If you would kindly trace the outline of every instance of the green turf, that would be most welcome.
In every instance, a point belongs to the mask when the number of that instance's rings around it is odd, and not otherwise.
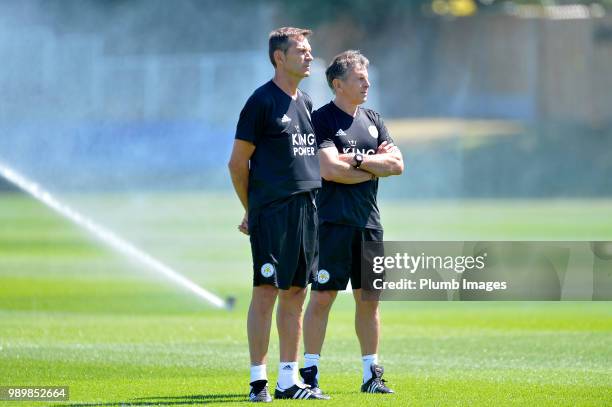
[[[242,216],[235,197],[189,194],[159,194],[134,199],[126,206],[121,196],[68,197],[69,201],[206,287],[222,295],[237,295],[237,308],[231,312],[214,310],[200,300],[106,248],[41,205],[22,195],[0,195],[0,385],[70,385],[70,401],[53,405],[186,405],[208,403],[243,404],[248,382],[248,355],[244,320],[250,291],[250,260],[248,240],[234,229]],[[480,303],[390,302],[382,304],[383,334],[380,353],[387,377],[397,394],[387,397],[358,394],[361,364],[353,326],[352,296],[342,294],[333,309],[321,365],[321,385],[334,397],[327,405],[612,405],[612,306],[608,303],[571,302],[549,303]],[[542,239],[569,240],[612,239],[612,201],[556,201],[400,202],[382,201],[383,220],[388,240],[431,239]],[[269,376],[276,377],[278,346],[275,330],[270,350]],[[6,406],[46,405],[50,403],[0,402]]]

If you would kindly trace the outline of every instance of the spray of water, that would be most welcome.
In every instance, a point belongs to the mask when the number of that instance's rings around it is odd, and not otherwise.
[[[232,308],[233,300],[226,301],[199,286],[179,273],[119,236],[58,200],[50,193],[44,189],[38,184],[28,179],[0,161],[0,176],[12,183],[61,215],[89,232],[98,239],[120,253],[143,264],[148,268],[162,275],[218,308]]]

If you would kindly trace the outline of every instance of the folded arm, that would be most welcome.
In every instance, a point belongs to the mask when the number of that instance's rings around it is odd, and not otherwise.
[[[372,155],[363,155],[363,161],[359,168],[372,174],[377,177],[385,177],[393,175],[398,175],[402,174],[404,167],[402,154],[398,147],[391,143],[383,142],[379,147],[376,154]],[[354,154],[351,153],[339,155],[340,160],[351,165],[354,163]]]
[[[326,180],[344,184],[356,184],[371,180],[375,177],[373,174],[369,172],[354,168],[348,161],[341,159],[336,147],[327,147],[319,150],[320,158],[321,177]]]

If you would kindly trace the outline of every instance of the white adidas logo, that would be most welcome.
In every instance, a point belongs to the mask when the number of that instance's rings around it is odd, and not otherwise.
[[[290,119],[286,114],[284,114],[281,120],[282,123],[286,123],[291,121],[291,117]]]
[[[335,136],[338,137],[342,136],[346,136],[346,133],[341,129],[340,129],[336,132]]]

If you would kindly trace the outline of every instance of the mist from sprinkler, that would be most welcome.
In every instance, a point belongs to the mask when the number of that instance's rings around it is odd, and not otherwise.
[[[179,286],[184,288],[218,308],[232,310],[235,304],[235,298],[229,297],[225,300],[198,285],[181,274],[110,230],[92,220],[59,200],[35,182],[27,178],[9,166],[0,161],[0,176],[30,195],[65,218],[91,233],[97,239],[123,255],[142,264],[151,270],[163,275]]]

